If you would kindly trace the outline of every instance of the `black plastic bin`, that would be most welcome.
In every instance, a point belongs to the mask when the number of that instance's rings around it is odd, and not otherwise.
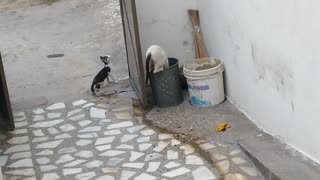
[[[182,103],[183,100],[181,86],[181,81],[179,71],[179,64],[177,59],[175,58],[168,58],[169,62],[169,68],[157,73],[150,73],[150,79],[153,97],[157,106],[162,108],[176,106]]]

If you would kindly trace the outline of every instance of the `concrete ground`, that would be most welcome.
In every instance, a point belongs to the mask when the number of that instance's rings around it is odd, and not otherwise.
[[[229,156],[229,150],[239,147],[246,153],[245,157],[248,157],[255,164],[258,169],[267,180],[276,180],[280,179],[289,180],[299,180],[303,179],[316,180],[320,178],[320,166],[272,136],[264,132],[254,124],[233,104],[227,100],[221,104],[213,107],[207,107],[203,108],[191,106],[187,93],[185,93],[185,101],[180,105],[175,107],[162,109],[155,107],[147,114],[147,123],[160,129],[164,129],[168,132],[182,134],[186,137],[187,141],[195,142],[198,138],[207,141],[225,145],[226,149],[220,151],[206,151],[202,153],[212,158],[213,163],[217,166],[224,161],[237,167],[228,169],[230,173],[238,172],[242,173],[242,164],[235,163],[233,158]],[[223,132],[215,132],[215,126],[221,122],[228,122],[231,127]],[[260,179],[262,177],[254,177],[249,174],[245,174],[250,178]]]
[[[113,57],[112,64],[115,75],[118,79],[126,78],[128,74],[125,49],[120,14],[119,2],[115,0],[61,0],[57,1],[53,0],[44,1],[34,0],[20,0],[14,1],[0,0],[0,42],[1,40],[0,49],[4,63],[6,76],[9,89],[10,96],[14,109],[29,109],[35,106],[55,102],[61,100],[66,102],[78,97],[89,95],[88,91],[92,81],[93,77],[103,66],[99,59],[99,56],[108,54]],[[48,58],[51,54],[62,54],[62,57]]]

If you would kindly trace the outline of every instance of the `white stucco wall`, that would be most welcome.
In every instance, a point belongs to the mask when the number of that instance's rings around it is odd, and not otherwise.
[[[167,53],[169,57],[175,57],[179,59],[179,64],[180,66],[186,61],[190,60],[194,58],[194,47],[191,23],[188,16],[187,11],[189,9],[196,8],[196,0],[136,0],[137,11],[139,28],[142,51],[143,59],[145,59],[145,53],[148,47],[154,44],[162,46]]]
[[[320,84],[319,80],[320,74],[320,13],[319,8],[320,2],[316,0],[298,1],[284,0],[280,1],[276,0],[244,0],[240,1],[234,0],[202,0],[197,2],[200,11],[202,32],[209,55],[219,57],[224,61],[226,68],[226,83],[227,95],[245,111],[250,117],[254,121],[264,129],[277,136],[298,150],[299,150],[320,163],[320,145],[319,141],[320,133]]]

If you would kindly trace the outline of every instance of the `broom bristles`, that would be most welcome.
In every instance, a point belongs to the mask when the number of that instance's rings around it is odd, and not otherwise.
[[[205,49],[203,41],[199,31],[199,25],[200,23],[199,14],[198,10],[190,9],[189,8],[188,12],[190,19],[193,25],[193,31],[195,39],[195,58],[198,58],[207,57],[207,53]]]

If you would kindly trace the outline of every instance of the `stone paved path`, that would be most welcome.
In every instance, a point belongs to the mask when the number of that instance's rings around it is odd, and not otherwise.
[[[69,104],[61,102],[42,108],[35,109],[31,112],[15,112],[16,130],[6,135],[6,139],[0,143],[0,165],[4,176],[10,179],[41,179],[45,180],[58,179],[89,179],[110,180],[117,179],[124,180],[128,179],[141,180],[168,179],[184,180],[191,179],[218,179],[219,175],[215,169],[195,151],[193,147],[178,140],[171,134],[164,134],[152,129],[141,123],[142,117],[138,117],[133,114],[131,102],[126,100],[114,99],[106,103],[92,102],[85,100],[77,100]]]

